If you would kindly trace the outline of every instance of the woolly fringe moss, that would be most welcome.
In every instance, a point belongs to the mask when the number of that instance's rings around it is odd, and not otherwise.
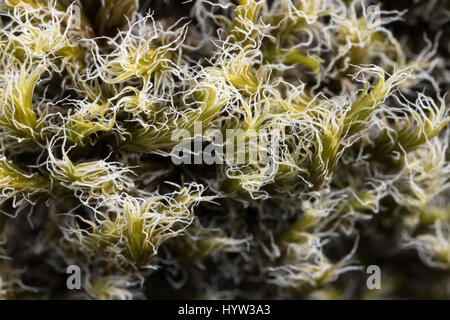
[[[0,0],[1,26],[0,40],[0,298],[79,298],[112,299],[168,298],[450,298],[450,226],[449,97],[447,93],[450,76],[448,0],[432,1],[404,8],[399,0],[391,9],[383,2],[355,0],[192,1],[177,5],[176,1],[97,0],[61,1],[45,0]],[[265,148],[268,159],[236,164],[236,157],[251,158],[249,151],[238,150],[220,164],[174,164],[170,156],[179,142],[172,135],[179,129],[202,136],[204,142],[216,141],[206,130],[238,131],[246,148],[252,144],[248,137],[278,142]],[[66,267],[77,264],[82,272],[82,291],[66,289]],[[366,286],[366,266],[378,265],[382,272],[381,290],[370,291]],[[422,28],[420,34],[405,28],[409,24]],[[203,125],[196,134],[194,123]]]

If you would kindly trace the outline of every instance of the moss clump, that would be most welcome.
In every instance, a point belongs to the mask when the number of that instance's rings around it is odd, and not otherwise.
[[[168,298],[344,298],[365,299],[377,297],[418,298],[449,298],[450,269],[449,134],[449,74],[448,35],[437,32],[448,28],[444,1],[426,5],[418,4],[406,12],[398,0],[395,8],[382,1],[298,0],[193,1],[180,5],[170,1],[139,2],[135,0],[27,1],[0,1],[1,26],[0,35],[0,298],[65,298],[124,299],[161,297]],[[375,293],[366,287],[366,266],[379,265],[383,273],[382,288]],[[67,266],[76,264],[82,272],[82,291],[64,289]],[[412,23],[423,26],[423,41],[402,26]],[[163,10],[163,3],[176,10]]]

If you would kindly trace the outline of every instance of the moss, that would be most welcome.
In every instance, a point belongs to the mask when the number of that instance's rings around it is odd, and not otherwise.
[[[160,290],[173,297],[284,298],[328,298],[415,297],[448,298],[449,272],[449,187],[450,183],[448,89],[448,37],[417,41],[417,35],[398,27],[422,17],[431,36],[446,25],[441,23],[443,3],[414,4],[412,13],[385,10],[387,3],[374,1],[298,0],[193,1],[178,7],[171,1],[142,2],[133,0],[29,1],[8,0],[1,3],[0,54],[0,298],[65,298],[124,299],[147,298]],[[378,263],[389,280],[377,295],[369,294],[360,270]],[[73,292],[60,283],[67,263],[79,266],[84,276],[82,292]],[[422,274],[429,282],[409,285],[404,280],[406,274]]]

